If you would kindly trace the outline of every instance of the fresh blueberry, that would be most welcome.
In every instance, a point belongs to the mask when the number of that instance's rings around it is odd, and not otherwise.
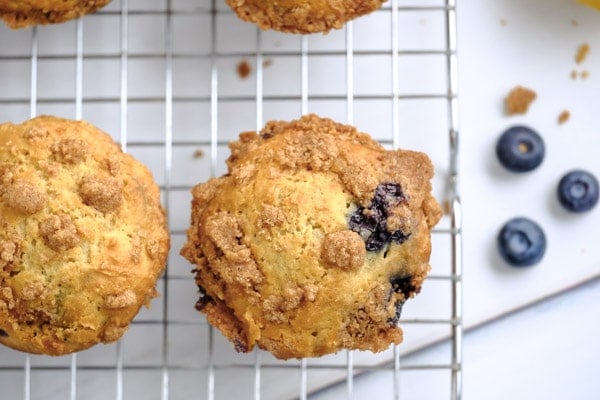
[[[389,214],[389,210],[406,200],[400,185],[395,183],[382,183],[377,186],[371,205],[367,208],[363,207],[359,207],[350,215],[348,223],[350,229],[360,235],[365,242],[366,250],[375,252],[384,249],[392,242],[400,244],[407,240],[410,235],[399,230],[390,232],[387,228],[387,219]]]
[[[500,254],[505,261],[511,265],[519,267],[524,267],[536,264],[542,259],[546,249],[546,238],[544,233],[540,226],[535,222],[529,219],[522,217],[518,217],[507,221],[500,231],[497,238],[498,242],[498,249]]]
[[[563,176],[559,183],[557,192],[559,201],[565,209],[577,213],[585,212],[590,210],[597,204],[599,197],[599,184],[594,175],[589,172],[582,170],[574,170]]]
[[[523,126],[513,126],[505,131],[500,137],[496,146],[496,151],[497,157],[501,164],[507,169],[514,172],[525,172],[533,170],[540,165],[543,160],[545,153],[545,148],[543,140],[539,134],[530,128]]]

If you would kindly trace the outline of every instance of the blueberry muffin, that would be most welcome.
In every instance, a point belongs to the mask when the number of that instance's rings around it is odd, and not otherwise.
[[[7,25],[13,29],[46,24],[59,23],[78,18],[86,14],[91,13],[108,4],[112,0],[0,0],[0,17],[4,20]]]
[[[228,173],[193,187],[191,223],[181,254],[196,266],[194,272],[201,296],[195,307],[233,343],[238,352],[248,352],[256,345],[281,359],[319,356],[345,349],[381,351],[402,341],[402,330],[398,325],[402,304],[420,291],[422,283],[429,270],[430,232],[441,216],[441,209],[431,194],[432,165],[426,154],[402,150],[389,151],[355,128],[310,114],[292,122],[270,121],[260,133],[243,132],[237,141],[230,144],[231,154],[227,161]]]
[[[43,116],[17,125],[9,123],[0,125],[0,343],[22,351],[52,355],[60,355],[81,350],[100,342],[113,342],[121,337],[142,305],[148,305],[157,294],[155,284],[165,265],[169,244],[165,213],[160,204],[159,190],[149,170],[129,155],[123,153],[108,135],[88,123]]]
[[[225,0],[242,20],[254,23],[264,30],[271,29],[283,32],[307,34],[319,32],[327,32],[333,29],[339,29],[348,21],[369,13],[381,7],[385,0],[353,0],[347,1],[329,0]]]

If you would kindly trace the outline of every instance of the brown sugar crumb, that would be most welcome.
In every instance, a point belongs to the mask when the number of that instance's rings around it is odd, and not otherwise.
[[[507,24],[507,20],[505,19],[500,19],[500,21],[499,21],[501,26],[506,26]]]
[[[585,70],[583,70],[580,74],[581,79],[583,79],[584,80],[588,78],[590,74],[589,71]]]
[[[87,158],[89,152],[86,143],[78,139],[64,139],[52,145],[51,150],[57,160],[63,162],[67,164],[75,164],[79,163],[83,161]]]
[[[79,189],[79,193],[84,203],[104,213],[115,211],[120,205],[122,201],[122,189],[118,181],[114,178],[89,175],[83,179]]]
[[[561,125],[568,121],[570,117],[570,113],[568,110],[564,110],[559,114],[558,119],[558,124]]]
[[[142,237],[138,234],[133,235],[133,236],[131,240],[131,247],[129,252],[130,256],[132,262],[136,264],[139,263],[142,251]]]
[[[528,110],[531,103],[535,100],[537,96],[536,92],[530,89],[526,88],[522,86],[517,86],[511,90],[505,99],[505,111],[507,115],[521,114],[525,114]]]
[[[41,190],[31,183],[23,181],[16,181],[7,187],[4,197],[6,202],[9,207],[25,215],[30,215],[42,210],[45,206],[46,200],[46,195]]]
[[[60,169],[60,164],[54,161],[48,160],[40,160],[38,163],[40,169],[45,173],[51,177],[56,177],[60,173],[61,167]]]
[[[357,269],[364,264],[366,253],[365,245],[361,237],[358,233],[348,230],[344,230],[327,234],[324,239],[321,257],[329,265],[349,270]]]
[[[36,142],[38,140],[42,140],[48,136],[49,134],[48,130],[45,129],[40,127],[31,127],[25,132],[23,136],[27,139],[32,142]]]
[[[151,260],[155,260],[157,259],[161,251],[161,247],[159,241],[152,239],[150,239],[146,244],[146,251]]]
[[[285,216],[283,212],[280,208],[267,204],[263,204],[263,210],[259,218],[259,226],[262,228],[269,228],[279,226],[285,222]]]
[[[263,62],[263,67],[266,68],[270,67],[273,64],[273,60],[271,59],[265,59]]]
[[[111,295],[104,297],[104,304],[107,308],[112,309],[128,307],[137,303],[137,297],[134,291],[128,289],[123,292],[119,294]]]
[[[575,61],[577,64],[581,64],[586,58],[590,50],[589,44],[585,43],[581,45],[580,45],[575,56]]]
[[[572,20],[570,22],[572,26],[578,26],[579,24],[578,20],[574,19],[570,19]]]
[[[11,241],[0,240],[0,270],[3,269],[7,266],[12,263],[18,258],[19,254],[19,246],[15,243]]]
[[[318,290],[317,285],[309,284],[303,286],[299,286],[294,284],[288,284],[283,290],[282,296],[269,296],[265,301],[263,305],[266,319],[273,322],[284,322],[288,319],[285,314],[285,313],[295,309],[306,301],[312,302],[315,301]]]
[[[35,299],[41,297],[46,287],[43,282],[37,281],[35,282],[31,282],[24,287],[21,291],[21,297],[23,300],[30,301]]]
[[[106,342],[113,342],[117,340],[122,337],[125,332],[127,331],[128,327],[126,326],[109,325],[106,328],[102,339]]]
[[[239,240],[243,236],[236,218],[226,212],[220,212],[206,221],[205,226],[208,239],[212,242],[218,252],[221,252],[227,260],[233,264],[232,266],[221,273],[223,279],[229,282],[236,282],[247,288],[252,288],[261,283],[264,278],[257,266],[252,256],[250,248]]]
[[[40,234],[47,246],[56,251],[65,251],[74,247],[79,243],[80,239],[77,229],[70,216],[63,214],[59,215],[53,215],[42,221],[39,225]]]
[[[112,156],[104,160],[104,164],[109,173],[114,177],[118,175],[121,167],[119,158],[116,156]]]
[[[250,74],[252,70],[250,64],[245,60],[243,60],[238,63],[237,68],[237,72],[239,77],[243,79],[247,78]]]

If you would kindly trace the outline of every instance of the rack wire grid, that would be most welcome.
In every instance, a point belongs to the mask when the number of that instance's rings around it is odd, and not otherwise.
[[[122,340],[64,357],[28,355],[6,348],[0,348],[0,397],[4,399],[201,399],[252,398],[257,399],[310,398],[312,393],[335,383],[345,385],[348,399],[354,398],[355,376],[377,370],[389,375],[389,391],[391,399],[423,398],[423,387],[442,384],[451,399],[461,398],[461,369],[462,313],[461,206],[458,189],[458,127],[456,7],[455,0],[391,0],[381,9],[347,24],[343,29],[324,35],[300,36],[260,30],[239,20],[221,0],[116,0],[95,14],[63,24],[14,31],[0,26],[0,120],[18,122],[43,113],[87,120],[111,134],[121,147],[149,166],[161,188],[170,223],[172,246],[167,271],[159,282],[160,298],[139,314]],[[197,294],[189,265],[178,255],[189,220],[190,189],[194,184],[224,172],[228,141],[235,140],[239,132],[261,128],[267,119],[294,119],[309,111],[357,126],[389,148],[402,147],[428,152],[438,172],[434,181],[435,196],[449,204],[448,212],[433,234],[432,272],[418,297],[405,305],[400,323],[405,331],[405,343],[378,354],[348,351],[316,359],[280,361],[261,351],[241,355],[193,309]],[[448,344],[439,359],[413,364],[405,356],[435,342]],[[249,63],[251,75],[244,79],[235,71],[240,62]]]

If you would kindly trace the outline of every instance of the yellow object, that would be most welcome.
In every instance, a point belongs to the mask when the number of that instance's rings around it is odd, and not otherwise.
[[[597,9],[600,9],[600,0],[577,0],[581,3],[588,6],[593,7]]]

